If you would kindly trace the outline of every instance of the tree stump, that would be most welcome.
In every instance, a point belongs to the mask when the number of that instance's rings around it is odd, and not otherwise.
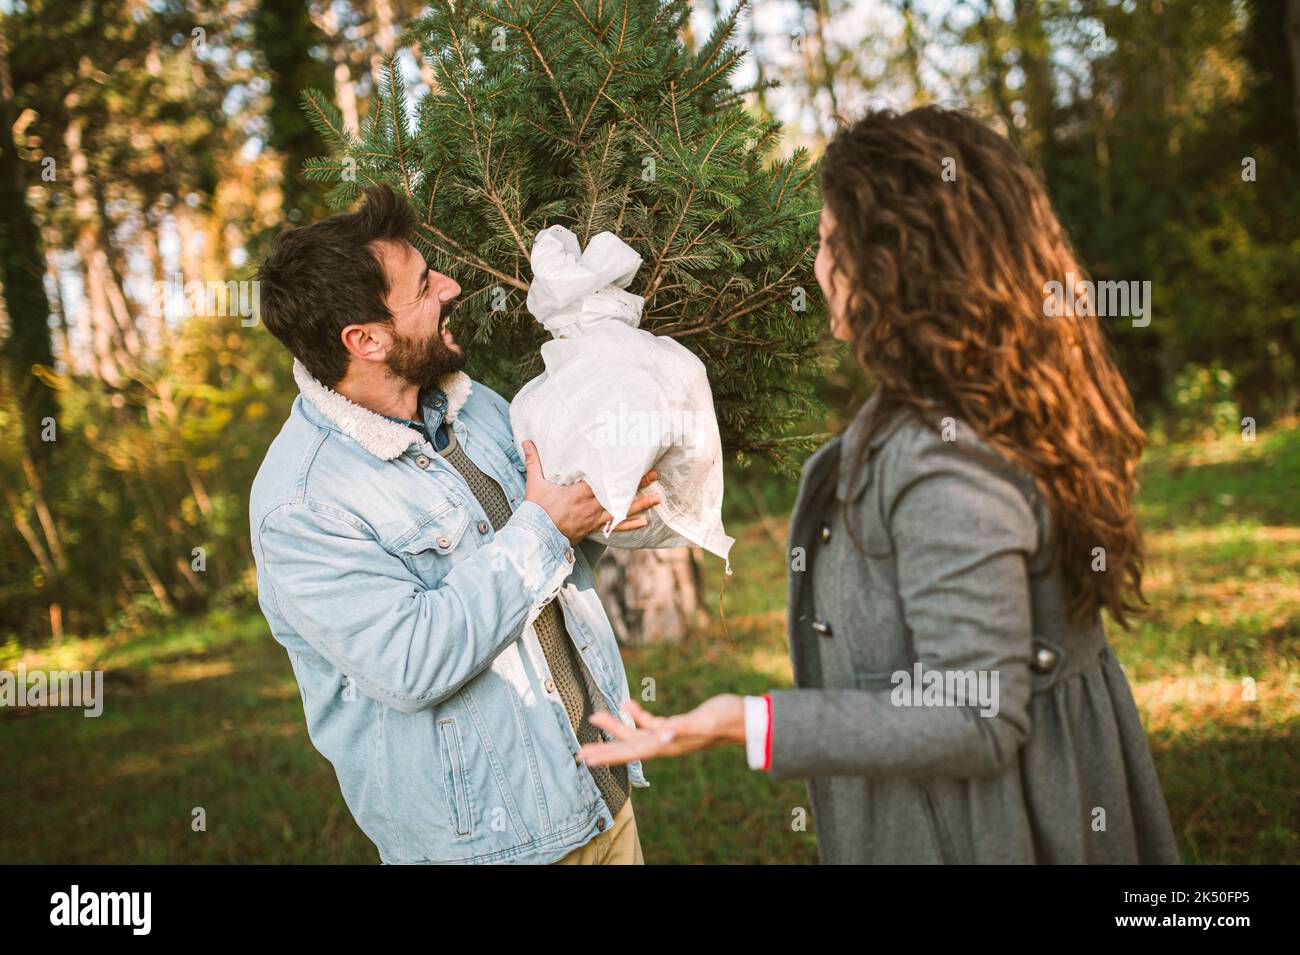
[[[631,646],[655,642],[675,642],[683,639],[692,626],[702,624],[706,616],[701,601],[701,582],[698,559],[692,548],[629,550],[609,548],[598,564],[596,570],[598,589],[615,634],[621,644]]]

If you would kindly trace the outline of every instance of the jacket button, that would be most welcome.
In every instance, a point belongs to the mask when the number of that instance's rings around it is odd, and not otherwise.
[[[567,562],[572,563],[574,562],[575,558],[573,550],[571,548],[566,550],[564,556]]]
[[[1058,662],[1058,654],[1049,647],[1037,643],[1034,648],[1034,653],[1031,668],[1034,672],[1042,674],[1051,672],[1056,666]]]
[[[450,546],[451,542],[449,538],[445,536],[438,536],[436,539],[436,543],[439,547],[446,548]]]
[[[818,618],[811,625],[813,630],[820,635],[826,637],[832,636],[832,629],[830,624],[825,620]]]
[[[828,524],[823,524],[821,528],[821,538],[822,542],[828,542],[831,537],[831,530]]]
[[[421,454],[416,457],[415,462],[420,469],[427,469],[430,463],[430,458],[425,455]]]
[[[551,693],[555,692],[555,686],[553,680],[548,678],[545,682],[544,687],[547,693]]]
[[[602,831],[606,828],[606,823],[603,817],[598,819],[597,826],[598,830]]]
[[[481,534],[487,534],[490,528],[490,526],[488,522],[484,520],[480,520],[477,525],[478,529]]]

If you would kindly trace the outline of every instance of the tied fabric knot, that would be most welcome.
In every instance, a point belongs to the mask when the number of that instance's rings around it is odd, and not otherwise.
[[[600,322],[613,319],[635,328],[639,326],[645,299],[624,290],[642,265],[642,256],[611,232],[602,232],[592,238],[585,251],[581,250],[576,235],[563,225],[555,225],[538,232],[530,258],[533,274],[526,302],[529,312],[556,338],[573,336]]]

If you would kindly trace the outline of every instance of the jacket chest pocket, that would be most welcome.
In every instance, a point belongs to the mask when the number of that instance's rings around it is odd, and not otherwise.
[[[472,543],[463,543],[470,520],[469,509],[459,502],[452,501],[445,504],[427,516],[418,527],[401,538],[395,550],[408,568],[428,586],[435,586],[466,553],[474,549]]]

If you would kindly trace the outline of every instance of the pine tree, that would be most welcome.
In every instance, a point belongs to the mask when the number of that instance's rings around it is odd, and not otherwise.
[[[782,124],[751,115],[730,80],[745,52],[731,44],[742,2],[692,54],[678,38],[691,9],[685,0],[437,0],[430,15],[413,23],[403,43],[418,42],[438,84],[412,114],[400,65],[389,57],[376,107],[359,131],[348,130],[327,94],[309,89],[302,98],[309,117],[334,153],[306,163],[307,177],[336,184],[325,199],[335,209],[351,204],[365,185],[384,182],[409,196],[423,220],[416,244],[432,267],[453,277],[463,288],[458,337],[470,343],[472,373],[508,397],[542,370],[538,348],[548,335],[525,309],[532,241],[540,229],[559,223],[571,228],[584,246],[597,233],[610,229],[643,255],[643,265],[628,290],[646,298],[641,328],[678,339],[705,361],[725,449],[740,456],[759,453],[787,466],[815,439],[786,436],[791,424],[816,407],[806,369],[818,362],[815,344],[825,324],[812,270],[820,208],[815,168],[802,148],[785,160],[774,156]]]

